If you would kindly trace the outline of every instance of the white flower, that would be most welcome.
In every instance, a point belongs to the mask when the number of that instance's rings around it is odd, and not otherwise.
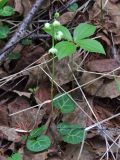
[[[56,33],[56,34],[55,38],[60,41],[64,36],[63,32],[59,31]]]
[[[55,27],[60,26],[60,22],[56,20],[54,20],[53,25]]]
[[[54,54],[58,53],[57,52],[57,49],[53,47],[51,48],[50,48],[48,52]]]
[[[46,29],[51,29],[51,27],[50,23],[45,23],[44,26]]]

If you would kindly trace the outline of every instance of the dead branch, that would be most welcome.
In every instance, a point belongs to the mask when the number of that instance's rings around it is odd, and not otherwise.
[[[38,10],[44,0],[36,0],[35,4],[33,5],[31,9],[27,15],[21,23],[17,30],[13,36],[8,42],[5,46],[0,52],[0,64],[2,64],[7,55],[10,53],[13,48],[14,44],[16,44],[16,42],[17,42],[23,37],[26,30],[28,26],[32,20],[34,16]]]

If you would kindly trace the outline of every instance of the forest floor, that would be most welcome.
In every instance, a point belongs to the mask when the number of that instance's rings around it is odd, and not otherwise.
[[[24,0],[8,0],[0,1],[0,160],[86,160],[120,160],[120,1],[118,0]],[[60,60],[47,52],[51,47],[51,37],[43,29],[44,24],[49,22],[52,23],[54,15],[58,11],[60,15],[57,19],[62,25],[67,27],[72,34],[75,27],[83,23],[88,23],[97,27],[94,35],[90,37],[97,39],[103,46],[106,54],[90,53],[80,49],[70,56]],[[72,141],[72,135],[67,141],[59,135],[57,125],[62,122],[77,125],[77,129],[86,130],[86,135],[81,137],[82,143],[66,143]],[[62,96],[67,106],[67,100],[70,101],[70,106],[74,103],[76,107],[73,112],[66,114],[60,112],[59,103],[63,104],[60,100],[55,109],[53,98],[59,93],[65,93],[67,97]],[[37,143],[35,139],[33,145],[33,138],[37,138],[41,132],[45,136],[49,137],[48,141]],[[39,128],[44,125],[46,129],[42,132]],[[38,1],[39,4],[33,10],[34,4]],[[37,152],[35,147],[43,148]],[[10,6],[9,11],[3,7]],[[69,127],[66,131],[70,133]],[[32,133],[33,130],[39,133]],[[36,8],[37,13],[33,12]],[[50,138],[50,146],[48,143]],[[31,144],[27,143],[31,140]],[[32,137],[29,139],[31,133]],[[39,131],[34,130],[35,128]],[[53,74],[54,67],[54,76]]]

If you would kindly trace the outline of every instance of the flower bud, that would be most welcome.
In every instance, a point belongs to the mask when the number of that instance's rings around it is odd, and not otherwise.
[[[59,12],[56,12],[54,16],[55,18],[59,18],[60,15]]]
[[[58,53],[57,52],[57,49],[53,47],[51,48],[50,48],[48,52],[54,54]]]
[[[59,31],[56,33],[56,34],[55,38],[60,41],[64,36],[63,32]]]
[[[56,20],[53,22],[53,26],[55,27],[60,26],[60,22]]]
[[[45,29],[51,29],[51,27],[50,23],[45,23],[44,25]]]

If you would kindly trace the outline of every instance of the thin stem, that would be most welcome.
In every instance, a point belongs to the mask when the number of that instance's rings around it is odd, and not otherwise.
[[[52,66],[52,77],[51,75],[52,79],[51,82],[52,80],[51,89],[51,93],[52,107],[52,114],[53,112],[53,94],[54,80],[55,74],[55,70],[54,65],[55,67],[55,61],[53,57]],[[56,46],[55,45],[55,37],[54,39],[55,33],[55,27],[53,25],[53,30],[52,43],[52,47]]]

